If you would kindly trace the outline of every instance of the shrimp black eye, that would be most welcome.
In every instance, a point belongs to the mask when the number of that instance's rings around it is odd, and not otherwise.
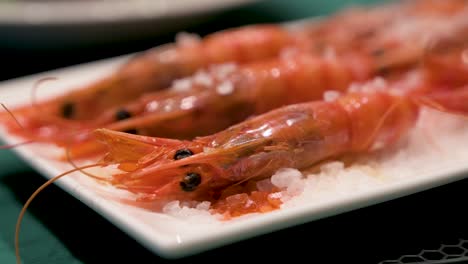
[[[193,153],[190,149],[181,149],[177,150],[174,156],[174,159],[177,160],[185,158],[190,156],[194,154]]]
[[[75,105],[73,103],[70,102],[64,103],[61,108],[61,113],[63,117],[68,119],[73,117],[72,116],[74,115],[75,111]]]
[[[116,113],[116,119],[120,121],[121,120],[127,119],[131,117],[131,113],[129,112],[125,109],[119,109]]]
[[[195,190],[195,189],[201,182],[201,175],[197,173],[192,173],[194,172],[190,173],[187,173],[186,175],[180,183],[180,186],[183,191],[188,192]]]

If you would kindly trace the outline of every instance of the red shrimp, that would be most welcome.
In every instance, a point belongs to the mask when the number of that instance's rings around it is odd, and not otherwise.
[[[302,170],[322,161],[341,157],[345,155],[367,153],[390,145],[405,136],[417,120],[421,106],[417,90],[419,85],[414,85],[415,91],[403,94],[400,90],[395,92],[392,87],[377,88],[371,83],[359,91],[352,91],[333,101],[316,101],[291,105],[279,108],[245,121],[213,135],[197,138],[191,141],[182,141],[132,135],[105,129],[96,129],[95,134],[110,150],[102,162],[118,164],[123,173],[114,175],[109,182],[119,188],[125,189],[138,195],[138,200],[133,204],[158,210],[166,203],[173,200],[188,201],[214,201],[214,210],[231,216],[279,208],[279,201],[259,191],[254,191],[250,195],[244,193],[248,187],[233,188],[250,181],[256,181],[270,176],[279,169],[287,167]],[[468,108],[458,108],[457,96],[463,95],[465,102],[468,98],[468,88],[464,88],[450,97],[441,97],[436,94],[423,98],[441,99],[437,101],[451,111],[460,110],[466,116]]]
[[[62,118],[61,124],[66,120],[94,120],[95,116],[101,112],[139,97],[143,93],[167,88],[175,79],[184,77],[192,74],[196,71],[209,65],[227,62],[235,62],[242,63],[261,60],[276,56],[286,47],[294,46],[312,52],[316,46],[325,47],[332,47],[337,50],[352,50],[365,46],[356,36],[366,35],[368,31],[378,32],[383,31],[390,21],[394,21],[398,18],[411,15],[410,11],[403,14],[396,12],[407,5],[392,7],[386,6],[377,8],[347,11],[319,22],[297,28],[293,30],[277,25],[270,24],[245,26],[213,33],[199,40],[193,37],[181,37],[177,43],[164,45],[144,52],[133,58],[110,75],[91,84],[56,98],[51,99],[42,103],[37,107],[25,106],[14,110],[14,114],[32,125],[54,123],[58,122],[57,118]],[[423,15],[427,12],[419,12]]]
[[[434,42],[444,38],[444,35],[460,33],[464,32],[466,37],[466,27],[468,20],[468,1],[449,1],[446,3],[453,2],[457,8],[451,9],[449,5],[444,7],[443,1],[430,1],[428,2],[440,3],[441,7],[437,9],[440,5],[434,4],[434,12],[424,13],[424,16],[420,16],[416,11],[415,17],[410,17],[406,19],[397,20],[388,27],[387,30],[381,32],[366,42],[365,50],[374,50],[378,58],[379,63],[384,68],[386,64],[395,65],[405,65],[409,63],[419,62],[424,57],[427,50]],[[445,36],[445,38],[451,39],[455,36]],[[394,51],[389,54],[388,50]]]
[[[15,111],[17,115],[21,113],[31,116],[40,120],[50,116],[63,118],[69,120],[86,120],[93,119],[95,115],[109,108],[123,103],[138,97],[143,93],[167,88],[176,79],[192,74],[197,70],[206,66],[226,62],[236,62],[241,63],[263,59],[276,56],[283,47],[293,45],[297,40],[296,36],[289,31],[277,25],[265,24],[263,25],[252,25],[228,29],[210,34],[203,38],[199,39],[195,37],[179,37],[176,43],[168,44],[151,49],[133,57],[109,76],[99,80],[89,85],[44,102],[40,104],[40,117],[35,107],[26,106]]]
[[[340,157],[344,155],[369,152],[377,148],[385,147],[405,136],[417,120],[421,102],[451,112],[460,112],[466,116],[468,95],[468,88],[464,79],[449,74],[451,64],[444,60],[442,59],[429,60],[429,73],[438,67],[444,69],[444,73],[433,78],[422,77],[408,83],[404,80],[395,84],[405,84],[405,89],[399,89],[394,83],[387,87],[380,82],[371,83],[360,89],[353,88],[349,93],[330,101],[315,101],[281,107],[245,121],[210,136],[198,137],[191,141],[168,139],[129,134],[105,129],[96,129],[94,135],[107,146],[108,152],[102,162],[69,171],[50,180],[38,189],[27,202],[18,219],[16,237],[17,260],[20,264],[18,241],[21,219],[27,207],[35,196],[43,189],[68,173],[94,166],[104,166],[117,163],[122,172],[109,179],[105,178],[100,179],[139,195],[135,204],[147,207],[159,207],[169,200],[209,200],[214,201],[225,196],[228,189],[250,181],[268,177],[278,169],[285,167],[305,169],[323,160]],[[279,207],[280,202],[264,193],[257,191],[246,197],[233,195],[214,205],[215,210],[232,215],[275,209]],[[455,64],[457,70],[465,74],[465,55],[455,57],[462,60],[462,64]],[[455,85],[464,84],[463,88],[451,89]],[[254,205],[245,206],[253,201]],[[440,83],[447,83],[446,88]]]
[[[371,6],[354,6],[337,13],[330,18],[326,19],[317,26],[311,26],[307,33],[309,38],[318,40],[314,43],[316,49],[323,49],[328,45],[333,46],[335,50],[358,50],[372,52],[380,56],[384,55],[385,51],[392,50],[402,44],[408,43],[414,45],[424,39],[421,35],[430,33],[434,30],[434,26],[445,20],[450,21],[456,16],[463,15],[466,11],[468,5],[468,1],[464,0],[412,0],[408,1],[397,1],[389,3],[385,5]],[[394,60],[404,62],[405,57],[415,53],[410,51],[409,47],[404,47],[408,54],[400,54],[393,52],[391,56]],[[402,42],[400,36],[401,32],[407,39]]]
[[[168,136],[178,138],[185,138],[209,134],[241,120],[253,112],[251,107],[245,105],[246,100],[241,101],[237,107],[247,109],[240,112],[227,110],[232,104],[228,104],[219,109],[219,103],[211,102],[220,96],[208,96],[206,91],[201,91],[192,85],[190,92],[182,93],[172,91],[147,95],[143,95],[151,85],[156,90],[170,83],[177,78],[191,74],[207,65],[230,61],[245,62],[256,61],[275,56],[285,47],[294,47],[301,52],[322,53],[329,53],[335,49],[341,53],[350,54],[338,46],[348,46],[348,50],[367,46],[364,41],[359,41],[352,37],[372,29],[376,31],[384,25],[399,16],[393,15],[392,8],[374,8],[370,12],[352,11],[331,18],[311,28],[318,28],[314,34],[308,35],[309,30],[308,26],[295,30],[287,30],[275,25],[259,25],[227,30],[210,35],[200,41],[186,41],[177,46],[163,49],[158,48],[134,59],[115,74],[93,86],[98,88],[83,89],[41,104],[36,107],[30,107],[13,112],[22,125],[18,127],[16,123],[6,121],[6,125],[11,133],[23,136],[32,141],[51,141],[62,145],[82,143],[88,130],[100,127],[157,136]],[[388,50],[382,55],[384,48],[373,47],[380,52],[365,50],[374,61],[372,67],[379,69],[378,74],[386,72],[401,61],[392,59],[400,57],[401,49]],[[412,60],[404,59],[406,64],[417,62],[420,52],[410,48],[403,53],[412,55]],[[146,107],[158,103],[162,105],[170,101],[173,105],[170,112],[161,112],[159,107]],[[222,117],[228,111],[230,118],[219,119],[215,122],[208,119],[219,110]],[[189,97],[198,102],[190,109],[180,109],[184,101],[187,105]],[[276,98],[265,110],[285,104],[282,98]],[[99,83],[111,83],[118,79],[125,80],[119,82],[118,89],[112,89]],[[93,145],[83,145],[75,152],[84,153],[93,149]],[[326,50],[314,51],[313,44],[323,43]],[[337,27],[337,20],[352,27]],[[270,61],[265,63],[265,69],[274,66]],[[136,116],[130,120],[111,124],[116,121]],[[366,63],[361,66],[357,62],[354,67],[369,67]],[[159,84],[145,85],[150,80]],[[360,18],[359,22],[353,22],[353,18]],[[289,100],[285,103],[294,103],[299,101]],[[191,120],[202,121],[201,125]],[[368,23],[375,20],[380,23]],[[168,78],[161,82],[160,78]],[[340,87],[330,87],[335,90]],[[130,101],[126,106],[124,101]],[[314,98],[304,97],[309,100]],[[148,126],[151,121],[155,122]],[[266,98],[261,99],[266,102]]]
[[[326,159],[339,157],[345,154],[366,152],[377,146],[387,146],[405,135],[415,122],[418,116],[418,107],[409,96],[394,95],[386,91],[366,89],[369,91],[352,92],[341,97],[334,101],[316,101],[282,107],[240,123],[213,135],[197,138],[192,141],[183,141],[137,136],[105,129],[97,129],[94,134],[110,148],[104,162],[119,163],[122,173],[114,176],[110,182],[114,185],[139,195],[138,201],[143,204],[148,203],[158,206],[170,200],[194,201],[216,201],[228,187],[250,180],[257,180],[270,176],[277,170],[284,167],[304,169]]]
[[[289,104],[320,99],[327,90],[342,91],[352,82],[367,80],[373,76],[378,68],[373,65],[370,56],[353,53],[327,57],[318,57],[303,52],[285,57],[232,68],[231,72],[221,71],[225,77],[219,78],[220,69],[215,69],[210,73],[200,73],[187,80],[187,91],[181,83],[182,90],[176,86],[169,90],[144,96],[137,101],[120,108],[111,110],[97,119],[97,124],[93,124],[92,128],[102,127],[114,130],[154,136],[184,139],[190,139],[196,136],[208,135],[226,128],[251,116],[263,113],[272,109]],[[97,153],[102,149],[102,145],[86,138],[77,138],[76,143],[69,147],[71,157],[78,158]],[[129,118],[115,123],[116,118],[119,114]]]
[[[461,110],[466,117],[466,105],[459,109],[458,99],[468,101],[468,86],[456,91],[450,99],[447,93],[442,97],[435,94],[425,96],[428,78],[420,78],[421,82],[415,82],[411,79],[404,90],[392,86],[387,88],[381,80],[373,81],[358,87],[353,86],[348,93],[333,100],[308,102],[281,107],[245,121],[210,136],[196,138],[191,141],[168,139],[136,135],[104,129],[95,129],[95,136],[109,148],[104,158],[98,163],[77,168],[59,175],[46,182],[29,198],[22,210],[17,223],[15,244],[17,257],[19,263],[19,231],[22,217],[27,207],[39,192],[55,181],[70,173],[91,167],[117,165],[121,172],[108,178],[100,178],[92,174],[88,175],[139,195],[137,200],[131,204],[158,210],[170,200],[193,201],[214,201],[213,211],[223,213],[228,218],[252,212],[265,212],[279,208],[282,201],[262,191],[253,191],[249,194],[232,194],[231,188],[253,180],[258,180],[271,176],[276,170],[286,167],[303,170],[321,161],[340,157],[344,155],[365,153],[386,147],[404,137],[417,121],[420,108],[420,98],[440,99],[438,103],[450,109]],[[241,192],[247,190],[242,187],[234,192]],[[393,84],[406,83],[404,79]]]
[[[252,115],[259,114],[284,105],[320,99],[327,90],[343,91],[350,83],[365,80],[380,74],[384,64],[386,72],[385,76],[388,81],[396,78],[408,70],[424,66],[425,73],[421,78],[428,78],[427,82],[436,83],[441,87],[459,86],[468,81],[468,53],[465,49],[468,41],[464,33],[468,32],[468,20],[458,17],[445,26],[452,25],[449,31],[435,33],[429,46],[420,46],[413,64],[405,65],[395,61],[395,65],[382,63],[381,59],[393,52],[387,51],[385,56],[358,52],[325,53],[321,58],[307,53],[301,53],[291,56],[241,66],[231,74],[227,74],[225,78],[216,79],[213,75],[204,75],[212,85],[211,89],[205,89],[196,81],[202,77],[198,74],[193,77],[192,81],[186,80],[187,91],[171,91],[145,96],[136,103],[123,108],[136,117],[111,124],[116,112],[123,109],[114,109],[102,117],[102,127],[122,131],[132,131],[142,135],[187,139],[210,134],[225,128]],[[85,144],[80,140],[78,146],[71,148],[72,156],[79,157],[100,149],[92,140]],[[218,88],[227,88],[230,93],[217,93]],[[396,53],[407,53],[399,49]]]

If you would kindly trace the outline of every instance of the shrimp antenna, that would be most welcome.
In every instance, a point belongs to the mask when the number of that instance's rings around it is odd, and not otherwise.
[[[35,108],[38,113],[41,113],[40,106],[37,102],[37,91],[42,83],[49,81],[55,81],[59,79],[55,77],[44,77],[35,82],[31,91],[31,104],[33,108]],[[50,119],[55,121],[56,122],[63,122],[67,123],[71,122],[68,120],[64,120],[63,118],[52,116],[54,115],[47,114]]]
[[[25,129],[24,127],[15,116],[6,106],[4,103],[1,103],[1,105],[4,109],[13,119],[16,123],[21,129]]]
[[[461,117],[463,119],[468,120],[468,114],[462,111],[452,110],[446,107],[442,104],[436,101],[436,100],[426,96],[421,96],[416,99],[416,102],[429,108],[437,111],[454,115]]]
[[[68,146],[65,148],[65,152],[66,158],[68,162],[74,169],[78,170],[85,175],[100,181],[109,181],[106,178],[95,175],[84,170],[82,169],[86,169],[84,167],[80,167],[76,165],[71,156],[69,147]]]
[[[29,141],[20,142],[15,144],[5,145],[0,146],[0,149],[9,149],[23,145],[33,143],[37,141],[33,140],[27,140]],[[4,109],[12,118],[19,127],[24,130],[25,129],[24,127],[14,115],[3,103],[0,103],[1,105]]]
[[[382,116],[375,127],[374,128],[371,135],[370,136],[367,141],[363,144],[363,148],[366,149],[370,148],[377,135],[379,131],[383,127],[384,123],[393,111],[395,111],[395,110],[400,103],[401,102],[396,102],[391,105]]]
[[[17,262],[17,264],[21,263],[19,248],[19,234],[22,220],[27,209],[34,198],[44,189],[56,181],[64,176],[69,175],[69,174],[77,171],[81,171],[83,169],[94,167],[103,166],[107,164],[101,163],[95,163],[97,164],[93,164],[84,166],[67,171],[54,177],[50,179],[39,187],[29,198],[26,202],[22,209],[20,213],[16,224],[15,235],[15,251]]]
[[[31,102],[32,106],[38,110],[39,106],[37,104],[36,96],[38,88],[39,88],[42,83],[49,81],[55,81],[59,79],[55,77],[44,77],[35,82],[31,91]]]

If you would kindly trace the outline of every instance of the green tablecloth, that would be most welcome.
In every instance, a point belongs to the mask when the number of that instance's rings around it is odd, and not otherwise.
[[[147,262],[152,263],[164,261],[143,248],[93,211],[54,185],[47,189],[35,200],[25,216],[21,232],[21,250],[24,263],[83,263],[134,262],[138,259],[138,263]],[[45,181],[43,177],[39,175],[9,150],[1,150],[0,155],[0,264],[15,263],[14,247],[13,243],[15,223],[22,206],[31,193]],[[370,0],[352,1],[330,0],[278,0],[276,1],[267,1],[227,12],[210,22],[216,24],[219,28],[219,23],[232,24],[238,24],[262,22],[277,22],[308,17],[318,15],[328,14],[340,7],[356,3],[364,3],[377,2]]]

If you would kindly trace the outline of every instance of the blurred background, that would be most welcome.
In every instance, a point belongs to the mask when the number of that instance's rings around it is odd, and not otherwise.
[[[177,31],[186,31],[204,35],[221,29],[254,23],[274,23],[328,14],[340,8],[355,4],[374,4],[384,0],[242,0],[117,0],[77,0],[73,1],[59,0],[0,0],[0,56],[4,66],[0,72],[0,80],[4,80],[43,71],[144,50],[160,44],[173,41]]]
[[[99,215],[54,185],[45,190],[29,210],[30,214],[23,222],[22,245],[25,263],[165,263],[169,262],[186,263],[233,260],[238,262],[243,261],[300,260],[309,263],[381,263],[385,260],[401,259],[384,263],[417,263],[414,257],[402,258],[403,255],[416,255],[424,249],[439,249],[442,244],[460,244],[459,239],[466,238],[468,218],[465,214],[468,184],[467,179],[399,199],[269,234],[214,250],[189,258],[173,261],[161,259],[145,249]],[[383,0],[241,0],[172,0],[146,1],[142,0],[114,1],[38,1],[0,0],[0,39],[1,81],[50,70],[141,51],[174,40],[176,32],[185,31],[203,35],[226,28],[255,23],[276,23],[326,15],[352,5],[382,4]],[[14,263],[13,235],[16,218],[22,206],[31,193],[46,180],[10,151],[4,151],[0,157],[0,263]],[[461,252],[468,255],[468,242],[466,248]]]

